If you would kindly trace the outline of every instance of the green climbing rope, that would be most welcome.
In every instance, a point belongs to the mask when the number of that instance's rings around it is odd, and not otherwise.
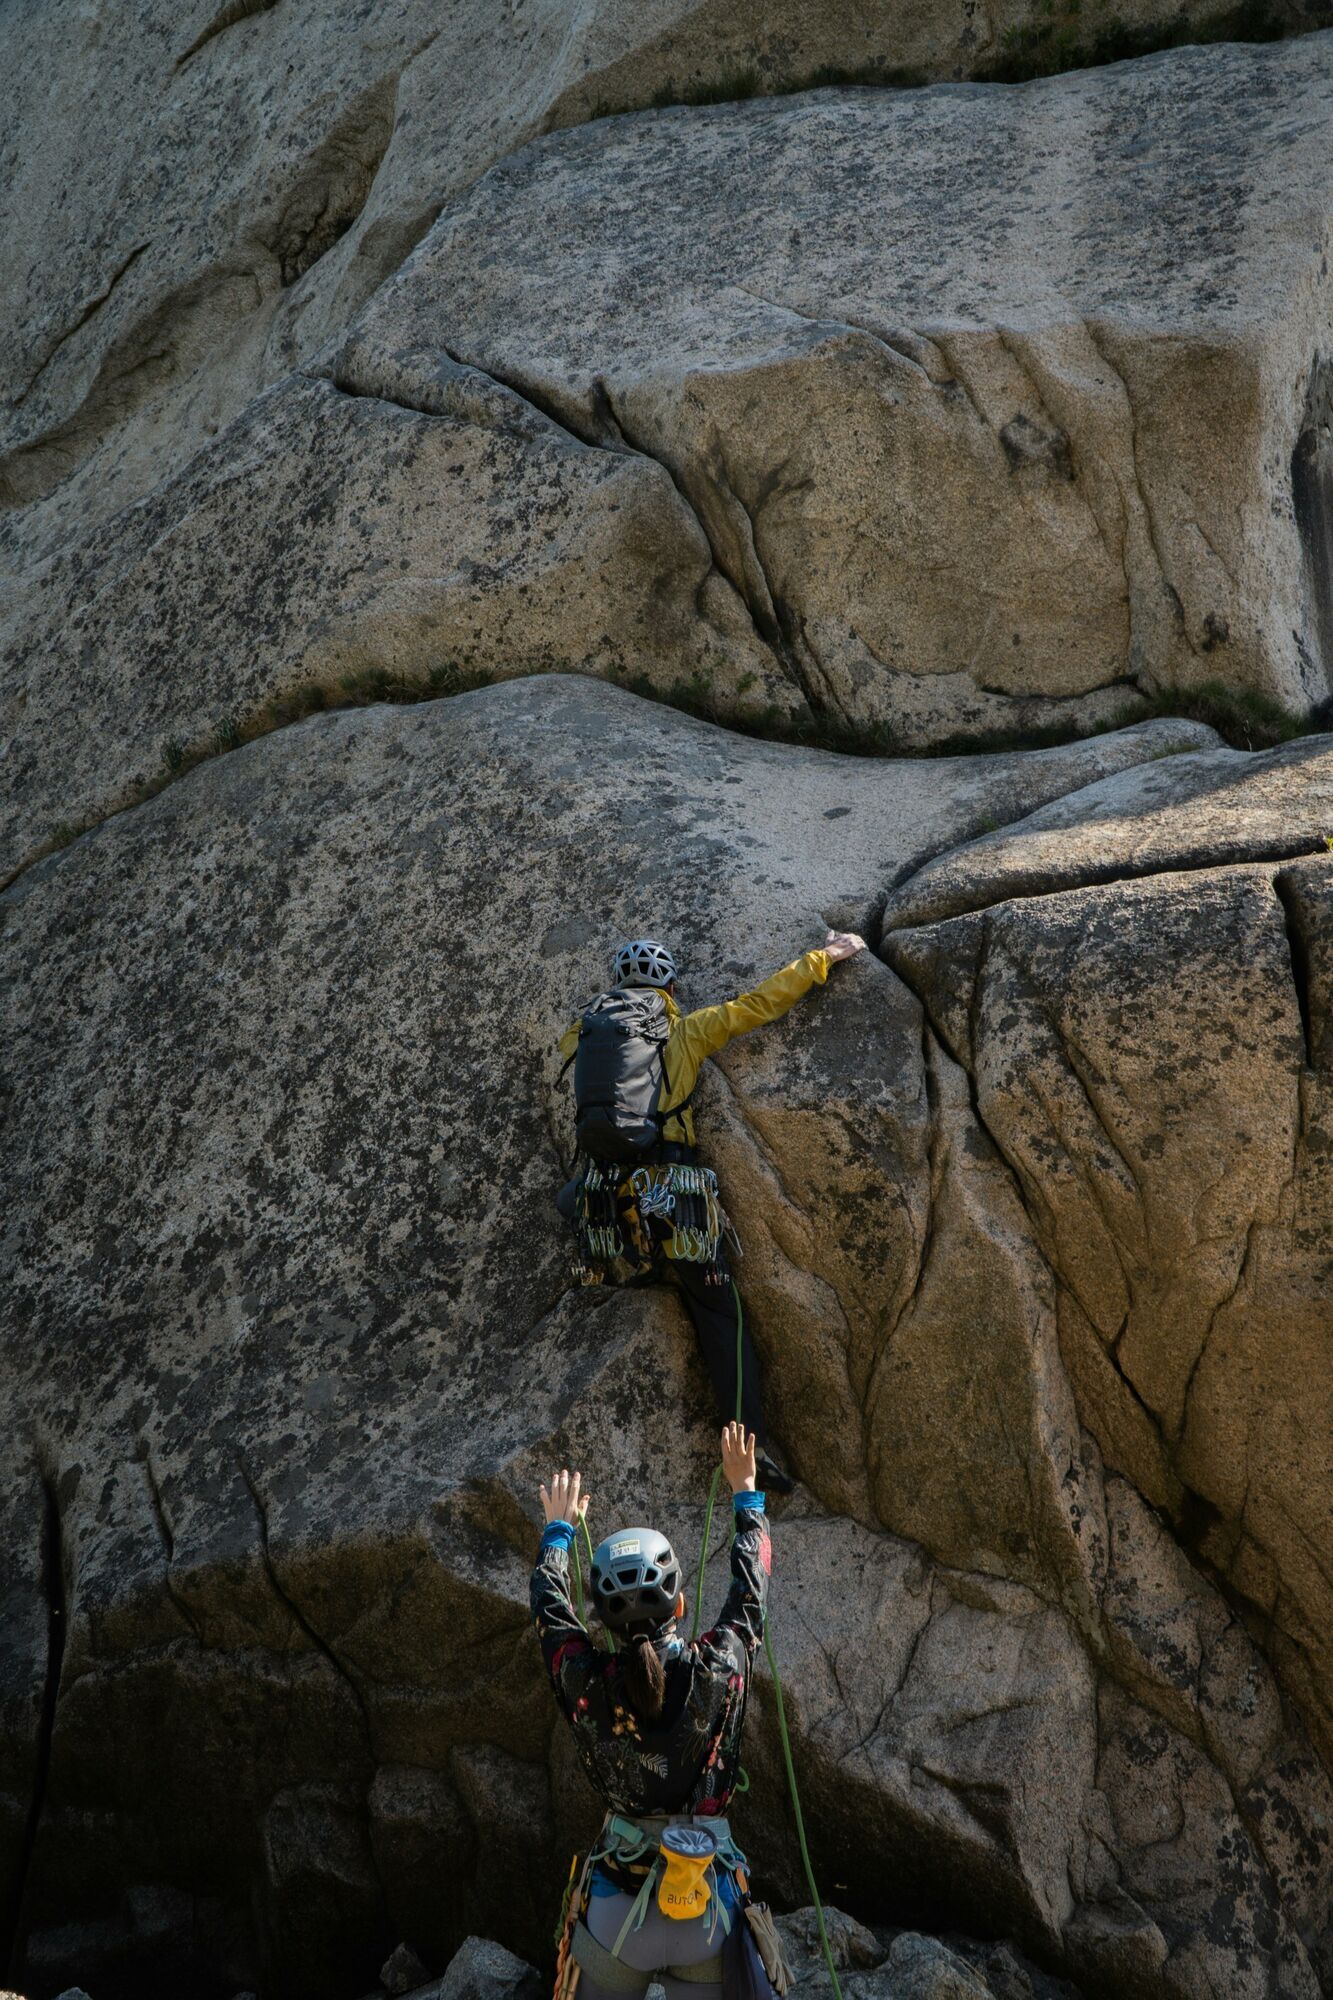
[[[588,1621],[586,1616],[583,1577],[583,1565],[576,1532],[573,1547],[576,1606],[579,1621],[586,1629]],[[585,1514],[580,1514],[577,1526],[581,1528],[587,1552],[590,1580],[594,1557],[594,1550]],[[614,1635],[609,1628],[604,1628],[607,1650],[616,1652],[616,1643]]]
[[[765,1650],[774,1686],[776,1711],[783,1755],[802,1861],[815,1912],[821,1946],[836,1998],[842,2000],[841,1989],[827,1933],[822,1905],[816,1883],[808,1847],[786,1720],[782,1685],[766,1622],[764,1637]]]
[[[803,1866],[816,1917],[821,1947],[836,2000],[844,2000],[828,1936],[822,1905],[809,1852],[786,1718],[782,1685],[766,1620],[764,1632],[764,1647],[774,1686],[776,1712],[785,1769]],[[697,1639],[705,1569],[709,1553],[716,1497],[721,1475],[721,1466],[715,1469],[709,1491],[699,1565],[691,1638]],[[737,1319],[736,1356],[737,1393],[736,1421],[741,1422],[743,1386],[743,1313],[739,1290],[733,1283]],[[736,1790],[748,1789],[748,1778],[742,1770],[743,1785],[738,1783]]]
[[[691,1643],[698,1637],[703,1596],[705,1567],[709,1552],[716,1498],[721,1476],[720,1464],[713,1473],[709,1491],[697,1577],[691,1626]]]

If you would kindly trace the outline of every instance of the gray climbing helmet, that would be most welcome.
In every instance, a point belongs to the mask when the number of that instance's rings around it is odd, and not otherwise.
[[[669,949],[660,943],[650,939],[641,939],[623,945],[616,950],[612,962],[612,979],[615,986],[641,986],[664,987],[674,981],[677,975],[674,959]]]
[[[608,1627],[619,1630],[638,1624],[661,1624],[674,1616],[680,1585],[680,1567],[669,1542],[662,1534],[646,1526],[622,1529],[603,1540],[594,1553],[591,1566],[591,1588],[595,1610]]]

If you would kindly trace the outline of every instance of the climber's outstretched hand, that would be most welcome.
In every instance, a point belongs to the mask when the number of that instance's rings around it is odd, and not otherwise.
[[[865,939],[854,933],[840,933],[830,930],[824,943],[823,950],[832,961],[837,962],[847,959],[866,949]]]
[[[573,1527],[583,1515],[588,1505],[589,1496],[580,1492],[582,1474],[564,1469],[553,1475],[549,1492],[545,1484],[540,1485],[539,1494],[547,1524],[562,1520]]]
[[[733,1493],[756,1490],[756,1442],[754,1434],[746,1432],[743,1424],[733,1421],[724,1428],[721,1438],[721,1446],[723,1470]]]

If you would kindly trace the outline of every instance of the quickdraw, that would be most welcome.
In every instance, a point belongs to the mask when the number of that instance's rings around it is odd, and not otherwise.
[[[584,1285],[604,1282],[606,1267],[621,1258],[641,1269],[658,1250],[669,1259],[717,1269],[723,1234],[736,1238],[720,1199],[713,1170],[684,1162],[644,1165],[625,1172],[623,1166],[590,1161],[576,1195],[574,1219],[578,1252],[573,1274]]]

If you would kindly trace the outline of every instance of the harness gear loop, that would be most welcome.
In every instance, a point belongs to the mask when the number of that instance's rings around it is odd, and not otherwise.
[[[637,1874],[641,1867],[644,1874],[612,1949],[617,1959],[631,1933],[642,1927],[656,1890],[659,1908],[666,1916],[686,1918],[710,1914],[709,1939],[714,1937],[720,1924],[724,1937],[731,1933],[731,1919],[719,1887],[718,1870],[734,1875],[747,1869],[747,1859],[732,1839],[727,1819],[710,1816],[707,1827],[687,1816],[632,1817],[609,1813],[590,1856],[590,1865],[608,1859],[624,1872]],[[661,1896],[673,1862],[698,1857],[694,1881],[686,1885],[689,1900],[698,1907],[668,1909]],[[679,1877],[672,1884],[671,1897],[677,1896]]]
[[[704,1265],[711,1276],[723,1277],[718,1262],[723,1238],[735,1234],[720,1199],[715,1172],[686,1161],[658,1160],[627,1168],[624,1163],[591,1160],[575,1193],[573,1218],[577,1245],[575,1275],[583,1285],[603,1282],[606,1266],[621,1258],[640,1271],[648,1270],[659,1253],[670,1261]]]

